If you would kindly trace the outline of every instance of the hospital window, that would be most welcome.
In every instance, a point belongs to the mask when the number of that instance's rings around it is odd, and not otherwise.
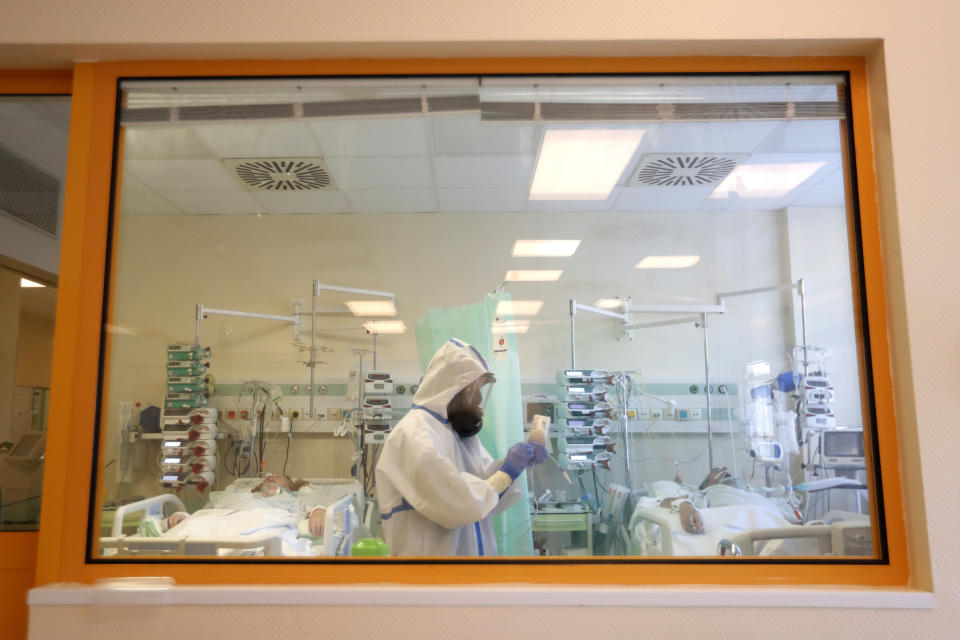
[[[420,516],[429,497],[402,495],[389,505],[378,484],[377,464],[411,412],[443,417],[448,406],[423,407],[419,387],[431,357],[446,344],[469,345],[495,378],[477,439],[495,461],[547,422],[546,457],[514,479],[516,502],[492,515],[493,541],[482,552],[534,563],[553,556],[686,557],[748,556],[873,561],[886,555],[873,438],[876,427],[866,321],[847,84],[844,74],[657,75],[121,80],[117,116],[113,242],[105,321],[95,500],[100,525],[91,529],[90,549],[98,559],[287,556],[320,562],[326,556],[397,554],[397,518]]]
[[[63,208],[62,197],[66,165],[70,97],[60,96],[0,96],[0,535],[6,531],[37,530],[39,522],[50,395],[54,324],[57,298],[58,265]]]

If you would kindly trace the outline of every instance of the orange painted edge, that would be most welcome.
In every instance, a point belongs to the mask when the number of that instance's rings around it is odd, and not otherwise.
[[[894,392],[885,289],[883,275],[880,217],[869,107],[868,85],[865,61],[850,69],[850,95],[856,166],[866,304],[869,325],[874,397],[877,426],[876,433],[864,440],[866,445],[874,435],[878,446],[887,542],[891,570],[900,575],[905,585],[909,580],[908,540],[905,526],[899,448],[894,403]]]
[[[107,577],[168,574],[182,583],[397,583],[420,584],[458,583],[609,584],[660,585],[690,584],[843,585],[902,586],[909,577],[903,521],[886,327],[875,189],[863,58],[851,57],[773,58],[735,57],[694,57],[688,58],[507,59],[129,62],[77,65],[66,200],[76,220],[63,235],[62,264],[77,268],[60,287],[70,293],[63,310],[58,309],[54,375],[54,393],[63,389],[62,403],[52,413],[55,460],[64,467],[45,487],[45,515],[56,509],[59,513],[42,522],[38,584],[60,581],[90,582]],[[644,562],[621,564],[601,559],[587,564],[572,558],[559,564],[531,563],[504,566],[470,559],[456,564],[405,564],[400,560],[378,565],[352,560],[327,565],[272,563],[203,564],[86,562],[84,551],[89,500],[100,323],[106,243],[107,203],[110,195],[113,124],[116,80],[121,77],[153,77],[527,73],[633,73],[760,72],[849,71],[851,78],[865,264],[882,473],[891,564],[853,565],[840,561],[813,565],[771,564],[757,565],[735,560],[720,564]]]
[[[6,70],[0,69],[0,95],[70,95],[72,88],[72,70]]]
[[[35,561],[37,553],[39,535],[37,531],[0,531],[0,571],[31,569],[35,566]]]

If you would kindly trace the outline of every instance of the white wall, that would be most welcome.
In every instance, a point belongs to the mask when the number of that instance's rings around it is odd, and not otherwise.
[[[0,254],[52,274],[57,274],[59,269],[59,256],[60,242],[58,237],[52,237],[32,229],[3,215],[0,215]]]
[[[957,4],[952,0],[905,3],[889,0],[811,1],[790,9],[764,1],[643,3],[614,0],[598,6],[565,0],[556,2],[494,0],[467,12],[457,3],[420,2],[397,4],[366,2],[330,6],[290,0],[274,3],[266,14],[261,3],[174,2],[158,13],[155,4],[110,1],[81,12],[62,0],[15,1],[0,25],[0,61],[27,66],[77,58],[144,57],[250,57],[267,53],[305,57],[327,55],[662,55],[868,52],[872,89],[881,93],[872,102],[876,146],[895,392],[913,564],[918,565],[917,584],[936,587],[937,611],[768,609],[732,610],[693,608],[652,611],[631,609],[557,614],[533,609],[445,609],[416,608],[305,610],[292,615],[286,609],[223,612],[209,630],[212,637],[234,637],[237,632],[284,630],[287,635],[310,634],[321,628],[334,637],[363,637],[406,629],[422,637],[445,637],[451,627],[481,630],[486,637],[519,629],[530,638],[596,632],[596,616],[602,616],[608,637],[635,637],[639,631],[677,636],[713,634],[764,637],[951,637],[960,623],[960,554],[955,541],[960,515],[952,508],[932,508],[924,515],[924,492],[940,497],[955,482],[953,460],[960,445],[956,421],[960,400],[954,389],[960,298],[951,292],[947,276],[955,271],[955,239],[960,230],[952,188],[953,151],[960,146],[960,131],[955,124],[958,88],[952,81],[960,51]],[[35,637],[55,637],[66,625],[97,624],[99,637],[128,637],[128,628],[144,631],[142,613],[131,611],[108,616],[89,611],[35,612]],[[923,577],[932,569],[932,583]]]

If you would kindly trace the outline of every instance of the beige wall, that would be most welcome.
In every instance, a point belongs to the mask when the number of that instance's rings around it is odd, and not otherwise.
[[[51,368],[53,349],[54,319],[31,314],[21,313],[20,318],[17,350],[18,354],[16,376],[16,385],[21,386],[28,386],[49,388],[51,383]]]
[[[17,375],[17,339],[20,316],[20,274],[10,270],[0,267],[0,442],[10,439],[12,430],[14,391]]]
[[[953,637],[960,623],[960,550],[955,541],[960,518],[955,506],[953,460],[960,445],[956,419],[960,404],[954,381],[960,329],[960,299],[951,280],[960,221],[953,191],[954,150],[960,146],[960,128],[956,124],[956,62],[960,57],[960,40],[954,33],[960,13],[956,0],[905,3],[894,0],[818,0],[790,5],[752,0],[651,3],[617,0],[596,4],[570,1],[493,0],[471,4],[419,0],[405,3],[362,1],[336,4],[279,0],[264,10],[260,2],[169,2],[159,11],[155,3],[108,0],[83,7],[63,0],[8,1],[0,31],[0,63],[33,66],[59,60],[122,57],[250,57],[270,52],[288,55],[473,55],[769,53],[798,52],[812,54],[858,51],[869,53],[873,90],[886,84],[888,103],[873,101],[884,240],[894,362],[895,401],[900,425],[913,560],[920,569],[918,584],[930,587],[921,570],[931,565],[937,611],[747,610],[686,609],[682,612],[620,609],[595,612],[488,609],[296,609],[203,611],[221,624],[204,635],[229,638],[254,629],[291,636],[327,630],[330,637],[394,636],[401,628],[420,637],[447,637],[452,629],[473,629],[485,637],[522,630],[525,637],[557,637],[601,632],[608,636],[656,635],[661,637],[707,635],[755,637]],[[34,637],[57,637],[58,630],[101,620],[98,637],[128,637],[163,628],[159,608],[149,619],[126,607],[113,618],[100,606],[97,611],[34,612]],[[937,506],[922,520],[924,491]]]

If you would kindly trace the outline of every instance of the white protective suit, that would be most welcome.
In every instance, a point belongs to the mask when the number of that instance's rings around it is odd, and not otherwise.
[[[450,426],[447,417],[447,405],[457,393],[489,371],[486,361],[472,346],[457,340],[450,340],[442,346],[430,361],[409,411],[390,433],[376,467],[376,485],[384,534],[394,556],[462,556],[497,555],[492,515],[512,506],[521,497],[521,487],[515,481],[500,495],[486,479],[500,469],[503,460],[494,460],[476,436],[461,439]]]

